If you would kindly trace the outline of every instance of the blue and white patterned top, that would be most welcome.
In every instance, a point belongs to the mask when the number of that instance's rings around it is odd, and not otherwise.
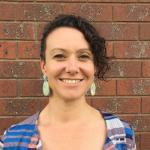
[[[18,124],[13,125],[9,128],[5,132],[3,136],[0,141],[0,150],[42,150],[42,145],[39,134],[38,129],[36,123],[38,119],[39,115],[39,113],[37,113],[32,116],[28,118],[24,121]],[[106,123],[107,131],[107,137],[104,145],[103,150],[136,150],[136,148],[134,132],[129,124],[124,121],[120,120],[118,117],[108,113],[104,113],[104,111],[102,114],[104,119]]]

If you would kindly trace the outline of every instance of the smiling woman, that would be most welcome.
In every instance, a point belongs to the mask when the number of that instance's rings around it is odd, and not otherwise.
[[[68,27],[58,27],[60,28],[56,29],[49,34],[46,40],[45,60],[41,60],[41,66],[43,74],[44,74],[48,77],[48,81],[50,86],[52,90],[51,101],[54,97],[56,103],[56,99],[63,101],[69,100],[72,101],[76,99],[80,99],[86,93],[90,86],[93,81],[94,73],[93,55],[91,51],[89,50],[90,48],[88,43],[85,39],[82,33],[76,29]]]
[[[41,111],[30,117],[21,123],[11,126],[4,134],[1,141],[1,146],[5,150],[9,149],[14,150],[18,149],[21,150],[34,149],[41,150],[39,149],[48,150],[85,150],[136,150],[134,133],[130,125],[112,114],[104,113],[90,106],[86,101],[86,94],[89,89],[92,95],[94,95],[96,87],[94,81],[95,78],[103,80],[105,74],[109,68],[108,63],[108,58],[106,55],[105,40],[101,37],[93,26],[87,21],[79,16],[67,15],[62,15],[57,17],[51,22],[46,25],[41,42],[41,68],[44,80],[43,87],[43,92],[45,96],[48,96],[49,102],[47,106]]]

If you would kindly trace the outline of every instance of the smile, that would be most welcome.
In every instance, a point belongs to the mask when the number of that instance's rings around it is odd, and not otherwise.
[[[69,84],[75,84],[80,82],[84,79],[59,79],[63,82]]]

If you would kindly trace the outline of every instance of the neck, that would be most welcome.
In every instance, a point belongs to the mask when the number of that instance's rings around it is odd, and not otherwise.
[[[64,101],[61,99],[54,97],[56,98],[50,98],[48,104],[42,112],[40,118],[43,118],[41,119],[42,124],[46,124],[45,125],[50,123],[52,124],[61,123],[65,124],[66,123],[75,122],[79,122],[80,120],[84,120],[88,114],[89,114],[92,109],[90,108],[92,107],[87,104],[85,97],[80,98],[82,99],[74,100]]]

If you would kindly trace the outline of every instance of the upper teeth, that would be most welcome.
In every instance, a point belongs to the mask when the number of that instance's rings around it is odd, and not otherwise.
[[[77,83],[81,80],[62,80],[63,82],[68,83]]]

